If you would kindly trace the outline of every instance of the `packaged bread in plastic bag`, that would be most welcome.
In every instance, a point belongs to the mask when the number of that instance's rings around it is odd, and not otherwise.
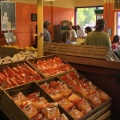
[[[64,108],[66,110],[67,110],[73,107],[75,105],[73,103],[68,100],[69,99],[64,98],[64,99],[58,102],[60,106]]]
[[[92,109],[90,105],[89,106],[88,102],[83,99],[81,102],[78,102],[75,104],[77,108],[85,113],[85,114],[91,111]]]
[[[76,120],[78,120],[85,115],[84,114],[84,113],[75,108],[72,109],[68,111],[71,116]]]
[[[32,101],[30,100],[28,101],[22,102],[22,104],[20,106],[28,117],[31,119],[35,116],[38,112],[34,106],[32,105]]]
[[[94,93],[92,93],[88,94],[88,99],[94,106],[98,106],[102,104],[102,102],[100,98],[99,97],[95,91]]]
[[[82,98],[74,93],[73,93],[68,97],[68,101],[69,100],[74,103],[75,103],[82,100]]]
[[[11,97],[18,106],[20,106],[23,100],[27,98],[20,92],[19,93]]]
[[[39,97],[41,98],[36,98],[32,100],[32,105],[38,110],[40,110],[43,105],[49,102],[43,97]]]
[[[98,91],[98,93],[97,91],[98,95],[103,103],[104,102],[105,102],[111,98],[106,94],[106,93],[102,91]]]
[[[44,116],[48,119],[52,119],[57,118],[60,114],[60,112],[58,108],[58,104],[56,103],[48,103],[42,106],[42,112]]]

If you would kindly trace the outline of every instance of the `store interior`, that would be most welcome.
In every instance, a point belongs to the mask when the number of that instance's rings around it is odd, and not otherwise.
[[[1,7],[0,38],[0,113],[1,117],[0,120],[119,120],[120,118],[119,110],[120,106],[120,29],[120,0],[2,0],[0,3]],[[93,32],[99,33],[100,32],[107,37],[96,36],[98,37],[109,41],[102,45],[88,44],[87,40]],[[74,34],[70,33],[69,24],[76,33],[76,37],[72,38],[67,38],[69,35],[70,37]],[[79,25],[85,34],[78,38]],[[85,31],[87,27],[91,28],[90,34]],[[44,41],[48,33],[50,41]],[[66,42],[63,41],[65,31],[68,35],[65,36]],[[114,43],[115,35],[119,40]],[[103,30],[97,30],[97,28],[101,28]],[[104,23],[104,29],[101,27]],[[44,27],[48,25],[48,29]]]

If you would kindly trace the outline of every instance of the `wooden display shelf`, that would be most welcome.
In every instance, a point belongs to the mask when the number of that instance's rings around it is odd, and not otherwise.
[[[111,103],[106,106],[102,109],[96,113],[92,116],[85,120],[104,120],[111,115],[110,107],[111,107]],[[108,110],[109,110],[109,111]],[[108,111],[108,112],[107,111]],[[105,112],[106,112],[106,113]],[[105,114],[104,113],[105,113]],[[103,115],[104,114],[104,115]]]
[[[7,47],[0,47],[0,57],[3,58],[7,56],[11,56],[11,57],[15,54],[21,52],[21,51],[24,52],[27,50],[25,49],[19,49]],[[34,52],[38,50],[28,50]]]
[[[59,55],[60,57],[69,63],[75,68],[84,76],[88,79],[94,84],[101,89],[110,95],[112,99],[112,105],[111,109],[112,113],[112,116],[111,116],[113,120],[117,120],[120,119],[119,109],[120,103],[120,62],[107,61],[105,60],[89,58],[75,56],[63,55]],[[46,53],[43,55],[47,55],[51,53]]]
[[[111,110],[108,111],[104,114],[95,120],[106,120],[107,119],[108,120],[109,117],[109,120],[110,120],[111,116]]]
[[[43,78],[51,78],[56,77],[60,75],[63,75],[69,72],[69,71],[76,70],[72,67],[74,66],[72,66],[59,56],[57,55],[53,55],[55,54],[51,55],[50,55],[38,58],[27,60],[28,64],[29,64],[37,71],[45,77]],[[45,59],[46,61],[51,58],[51,59],[55,59],[53,58],[57,57],[61,59],[64,64],[68,64],[72,69],[73,70],[68,70],[68,71],[57,74],[50,76],[46,76],[40,69],[36,68],[33,64],[33,62],[36,64],[38,60],[44,61]]]
[[[110,109],[112,103],[111,102],[111,97],[108,101],[97,107],[96,107],[91,103],[87,100],[86,100],[92,108],[92,111],[91,111],[85,115],[81,118],[78,120],[84,120],[88,119],[90,120],[94,120],[99,117],[108,110]],[[74,93],[79,96],[85,99],[84,97],[83,97],[72,88],[65,82],[58,77],[53,77],[55,78],[48,79],[44,81],[41,81],[37,83],[39,86],[47,82],[48,83],[52,82],[53,81],[60,81],[67,85],[67,87],[73,91],[73,93]],[[89,117],[91,118],[92,116],[92,119],[89,119]],[[94,116],[95,114],[95,118]]]
[[[10,120],[30,120],[30,118],[28,118],[28,117],[20,107],[12,100],[11,96],[12,96],[20,92],[21,92],[26,96],[27,96],[35,92],[41,91],[40,92],[40,96],[44,96],[46,100],[50,103],[56,102],[50,97],[49,96],[49,95],[40,88],[35,82],[32,82],[30,83],[16,87],[9,89],[8,89],[4,91],[3,92],[2,96],[0,100],[0,108],[7,116]],[[61,114],[64,113],[67,117],[69,120],[73,120],[73,118],[62,108],[58,105],[58,109],[59,109]]]
[[[119,60],[115,54],[111,51],[109,47],[103,46],[98,46],[82,45],[67,44],[59,43],[51,43],[45,42],[44,45],[44,52],[47,53],[60,54],[67,55],[71,55],[85,57],[89,58],[104,59],[110,61],[119,61]]]

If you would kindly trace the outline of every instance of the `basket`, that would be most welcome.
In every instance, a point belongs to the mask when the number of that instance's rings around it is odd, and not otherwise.
[[[7,66],[11,68],[14,67],[16,67],[19,63],[19,65],[25,63],[31,68],[41,75],[41,76],[43,79],[42,80],[46,79],[45,78],[42,74],[40,74],[38,70],[34,69],[34,67],[33,67],[29,64],[27,63],[29,62],[23,61],[18,61],[20,62],[16,62],[7,64],[0,65],[0,72],[2,72],[2,69],[6,69],[7,67]],[[37,81],[39,81],[38,79]]]
[[[72,70],[69,70],[72,71],[76,69],[74,68],[64,60],[59,56],[57,55],[50,55],[48,56],[47,56],[39,58],[27,60],[27,61],[35,70],[39,71],[40,75],[41,74],[46,78],[51,78],[56,77],[60,75],[62,75],[68,73],[69,71],[58,74],[57,75],[49,76],[49,77],[44,75],[41,71],[36,68],[32,63],[33,62],[36,64],[38,60],[42,60],[40,61],[46,60],[51,58],[52,59],[55,57],[59,57],[62,61],[63,63],[67,64],[73,68]]]
[[[92,106],[97,110],[95,111],[98,111],[110,103],[111,103],[112,99],[111,97],[110,99],[101,105],[97,107],[95,107],[91,102]],[[73,88],[60,78],[62,76],[59,76],[59,79],[69,86],[69,88],[73,90],[73,91],[81,96],[87,101],[89,101],[84,97],[83,96],[83,95],[79,93],[75,90]],[[73,72],[75,72],[79,75],[79,79],[84,79],[86,83],[87,82],[91,82],[82,75],[76,71]],[[98,90],[102,90],[100,89],[92,83],[94,87],[95,86]],[[69,73],[70,73],[70,72],[69,71]]]
[[[36,92],[40,91],[40,96],[44,96],[50,103],[55,102],[55,101],[48,96],[35,82],[32,82],[30,83],[16,87],[3,91],[2,97],[0,101],[1,110],[3,110],[6,115],[7,115],[10,120],[30,120],[19,106],[18,107],[16,103],[15,105],[15,103],[11,98],[10,96],[12,96],[20,92],[22,92],[25,96],[29,96],[28,95],[33,93]],[[58,107],[60,111],[60,113],[64,113],[68,118],[68,119],[72,120],[71,116],[66,112],[59,106]]]
[[[86,114],[86,115],[79,119],[80,120],[85,120],[96,113],[97,112],[105,107],[106,106],[102,106],[98,108],[95,108],[90,102],[86,100],[90,105],[91,106],[93,110],[90,112]],[[67,84],[63,81],[57,77],[55,78],[53,78],[36,83],[40,86],[42,84],[46,82],[50,83],[52,81],[60,81],[67,85],[68,88],[72,90],[73,90],[74,93],[83,98],[81,95],[76,92]]]

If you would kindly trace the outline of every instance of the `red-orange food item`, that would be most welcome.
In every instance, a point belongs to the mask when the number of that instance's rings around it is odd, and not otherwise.
[[[65,114],[62,114],[59,116],[58,117],[56,120],[69,120],[66,116]]]
[[[64,83],[64,87],[61,91],[62,96],[67,97],[73,92],[72,90],[68,89],[66,85]]]
[[[60,85],[60,82],[59,81],[55,82],[57,81],[53,82],[50,82],[50,87],[53,87],[51,88],[56,87]]]
[[[73,103],[68,100],[69,99],[64,98],[64,99],[58,102],[60,106],[64,108],[66,110],[67,110],[73,107],[75,105]]]
[[[20,106],[28,117],[31,119],[39,112],[34,108],[36,107],[33,107],[32,102],[30,99],[29,101],[23,102],[22,103]]]
[[[100,98],[99,97],[95,91],[94,93],[90,93],[88,96],[89,101],[95,106],[98,106],[102,104],[102,102]]]
[[[48,119],[52,119],[57,118],[60,114],[59,110],[56,103],[48,103],[44,105],[43,105],[42,109],[41,113],[42,112],[44,116]]]
[[[76,105],[77,108],[85,113],[85,114],[91,111],[92,109],[90,105],[89,106],[88,102],[83,99],[81,102],[77,102]]]
[[[74,103],[75,103],[82,100],[83,99],[74,93],[73,93],[68,97],[68,101],[69,100]]]
[[[98,93],[97,91],[98,95],[103,103],[104,102],[105,102],[111,98],[106,94],[106,93],[102,91],[98,91]]]
[[[36,98],[40,96],[40,92],[37,92],[33,93],[27,96],[28,99],[32,99]]]
[[[73,109],[69,111],[69,113],[75,120],[79,120],[82,116],[84,116],[83,112],[80,111],[76,109]]]
[[[58,102],[59,101],[63,99],[63,96],[59,93],[52,93],[50,96],[56,101]]]
[[[43,105],[49,102],[43,97],[39,97],[41,98],[36,98],[32,100],[32,105],[38,110],[40,110]]]
[[[31,120],[43,120],[43,116],[42,113],[39,113],[35,115]],[[46,119],[45,118],[45,120],[46,120]]]
[[[76,90],[83,95],[83,98],[84,96],[87,100],[89,92],[88,93],[87,89],[84,89],[82,86],[79,90]]]
[[[20,92],[19,93],[11,97],[18,106],[20,106],[23,100],[27,98]]]

